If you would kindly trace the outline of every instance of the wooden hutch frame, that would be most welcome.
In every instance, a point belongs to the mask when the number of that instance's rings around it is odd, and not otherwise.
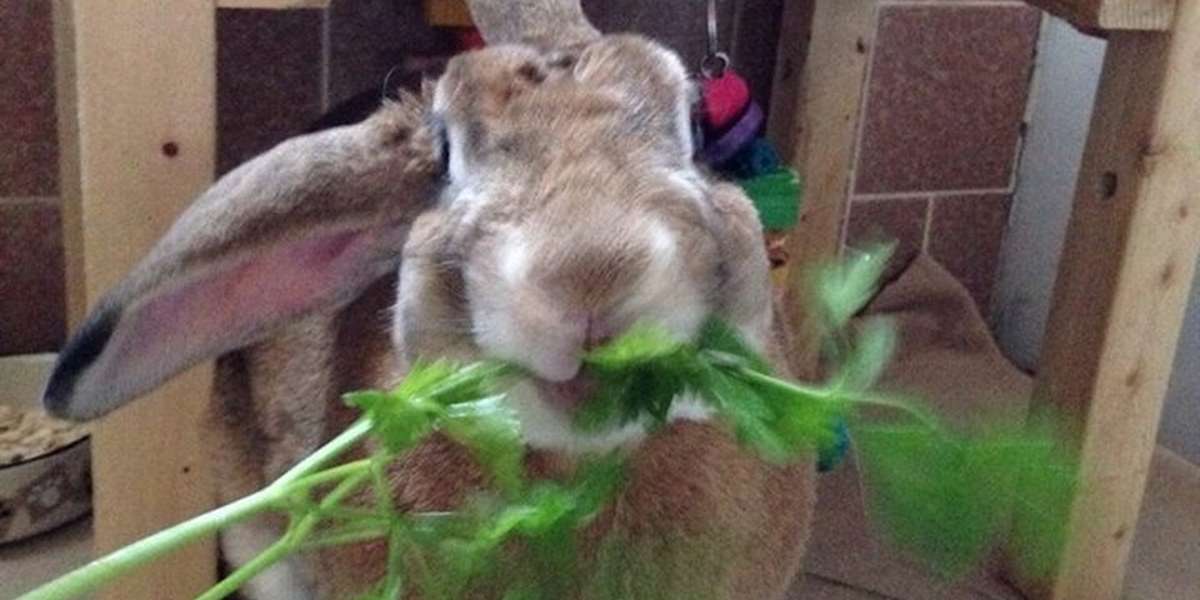
[[[1114,600],[1118,598],[1148,472],[1163,401],[1200,245],[1200,0],[1034,0],[1029,3],[1067,19],[1082,30],[1109,38],[1108,50],[1069,225],[1034,404],[1054,404],[1072,417],[1082,459],[1082,486],[1074,506],[1065,558],[1051,580],[1015,582],[1030,596],[1060,600]],[[71,321],[78,324],[88,306],[124,274],[214,176],[216,108],[216,8],[323,8],[330,0],[55,0],[62,172]],[[839,226],[845,212],[849,173],[877,0],[787,0],[769,130],[807,182],[807,206],[792,240],[793,265],[810,264],[839,252]],[[97,550],[106,551],[207,508],[211,481],[202,461],[206,450],[195,425],[208,397],[212,370],[202,366],[101,424],[94,439]],[[213,547],[200,545],[154,564],[105,593],[107,599],[189,598],[210,584],[215,574]],[[462,18],[450,0],[428,0],[431,11]]]

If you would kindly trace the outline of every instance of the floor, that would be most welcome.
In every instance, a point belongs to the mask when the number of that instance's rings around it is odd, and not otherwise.
[[[87,517],[56,530],[27,540],[0,546],[0,600],[10,600],[55,577],[87,562],[92,556],[92,543],[91,518]]]
[[[858,511],[846,510],[857,502],[857,484],[848,485],[855,476],[853,464],[835,473],[823,484],[814,539],[810,547],[806,577],[793,589],[792,600],[1020,600],[1022,596],[985,571],[956,584],[938,582],[870,538],[870,534],[853,529],[865,526]],[[1154,458],[1122,597],[1126,600],[1193,600],[1200,597],[1200,468],[1161,447]],[[848,542],[855,546],[841,546]]]

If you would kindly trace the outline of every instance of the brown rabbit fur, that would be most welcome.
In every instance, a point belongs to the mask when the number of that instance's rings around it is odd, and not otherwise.
[[[680,338],[692,338],[709,314],[727,321],[785,372],[782,325],[773,312],[762,235],[753,206],[736,187],[710,181],[693,166],[688,116],[692,90],[678,57],[655,43],[633,36],[598,36],[571,1],[522,1],[509,6],[483,1],[471,3],[486,36],[498,45],[456,58],[424,99],[403,98],[362,124],[290,142],[230,174],[200,200],[142,265],[103,302],[65,351],[47,392],[47,405],[56,413],[81,419],[100,415],[196,361],[221,352],[211,422],[221,503],[261,488],[345,427],[355,416],[339,399],[344,391],[388,386],[414,358],[494,356],[520,363],[537,377],[510,395],[530,448],[526,465],[531,477],[565,477],[583,451],[621,448],[629,458],[629,483],[588,532],[592,541],[619,533],[633,554],[650,560],[655,576],[631,580],[629,595],[638,598],[781,598],[801,564],[814,504],[814,470],[811,459],[787,467],[766,463],[739,447],[728,430],[692,398],[678,398],[670,425],[649,435],[637,425],[588,436],[564,426],[587,384],[579,369],[579,354],[637,322],[653,322]],[[360,544],[291,559],[251,582],[248,598],[352,598],[380,576],[387,550],[380,544]],[[407,455],[391,472],[398,502],[412,510],[451,510],[487,481],[464,450],[436,437]],[[221,538],[226,560],[244,563],[282,531],[283,522],[264,519],[233,528]],[[548,27],[538,16],[557,15],[562,28]],[[387,308],[394,303],[393,321],[388,338]]]

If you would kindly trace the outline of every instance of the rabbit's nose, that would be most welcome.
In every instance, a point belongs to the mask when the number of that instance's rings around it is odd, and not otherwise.
[[[610,321],[593,315],[586,317],[583,340],[583,347],[584,351],[590,351],[607,343],[615,337],[614,333],[614,329]]]

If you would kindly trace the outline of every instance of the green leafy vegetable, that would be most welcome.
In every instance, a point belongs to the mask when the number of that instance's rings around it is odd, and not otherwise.
[[[848,250],[849,258],[840,263],[829,264],[816,271],[814,308],[823,312],[825,325],[830,332],[842,331],[849,323],[851,318],[865,308],[877,292],[882,275],[891,257],[894,245],[882,244],[863,250]]]
[[[392,392],[370,391],[348,393],[345,397],[346,402],[360,409],[371,422],[375,434],[392,452],[410,447],[430,433],[436,420],[449,414],[446,408],[494,396],[500,380],[505,376],[514,372],[513,368],[500,363],[482,362],[464,366],[445,360],[416,364],[405,379]],[[492,404],[484,408],[492,407],[489,413],[493,418],[499,415]],[[458,414],[463,419],[466,415],[463,408]]]
[[[515,494],[524,487],[523,467],[524,445],[520,432],[520,426],[515,414],[504,401],[503,396],[493,396],[476,401],[459,403],[448,407],[440,427],[450,438],[466,447],[492,477],[501,490],[509,494]]]
[[[519,422],[504,400],[505,385],[523,373],[518,367],[495,362],[420,362],[393,390],[349,393],[345,400],[362,411],[363,418],[262,491],[143,540],[23,596],[21,600],[60,600],[93,591],[105,582],[180,546],[262,512],[282,513],[290,525],[276,544],[200,597],[205,600],[221,598],[289,554],[334,546],[384,540],[388,547],[387,574],[360,600],[395,600],[416,592],[429,599],[458,599],[472,590],[495,589],[506,600],[550,600],[581,588],[614,600],[656,587],[653,579],[675,567],[654,564],[660,548],[626,548],[618,532],[603,540],[587,574],[578,554],[578,535],[621,491],[625,476],[620,456],[593,457],[570,482],[527,481]],[[660,329],[640,326],[584,357],[584,370],[596,383],[595,392],[576,417],[577,428],[590,431],[636,421],[655,427],[666,422],[673,401],[685,392],[705,401],[727,422],[741,444],[773,463],[812,459],[812,450],[835,448],[842,425],[848,422],[867,479],[873,512],[898,544],[946,576],[957,576],[976,564],[996,542],[1014,508],[1022,515],[1010,539],[1021,569],[1035,577],[1050,572],[1062,547],[1077,469],[1050,427],[1000,427],[972,434],[951,431],[919,405],[872,391],[896,346],[894,327],[885,320],[869,320],[851,332],[851,320],[873,297],[890,250],[883,246],[817,272],[815,306],[824,323],[834,376],[820,385],[780,380],[734,329],[713,319],[693,343],[676,340]],[[465,446],[489,477],[494,489],[475,496],[454,513],[410,513],[397,508],[386,475],[388,466],[436,431]],[[343,454],[370,436],[380,443],[370,457],[337,465]],[[861,406],[888,408],[897,418],[884,424],[863,417]]]
[[[1008,525],[1008,517],[1017,502],[1034,509],[1041,517],[1019,532],[1012,542],[1019,551],[1019,568],[1031,576],[1044,575],[1052,569],[1066,530],[1062,527],[1073,491],[1076,474],[1067,455],[1051,438],[1016,427],[967,436],[919,423],[899,425],[856,424],[852,429],[866,472],[873,510],[896,542],[948,577],[956,577],[979,563]]]
[[[858,332],[856,342],[844,358],[842,364],[837,368],[833,383],[843,393],[860,393],[868,391],[875,386],[889,362],[897,344],[896,334],[894,325],[888,319],[876,317],[866,321]]]

